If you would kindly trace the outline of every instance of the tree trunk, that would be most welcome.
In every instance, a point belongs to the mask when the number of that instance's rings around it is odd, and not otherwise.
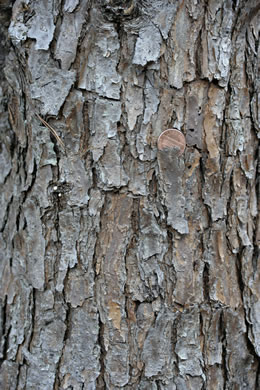
[[[1,350],[0,388],[25,390],[76,389],[149,389],[186,390],[257,389],[260,384],[258,357],[260,353],[260,278],[258,256],[260,234],[257,201],[257,169],[259,126],[259,13],[260,7],[258,1],[204,0],[163,1],[111,0],[43,0],[10,1],[1,1],[1,70],[1,211],[1,289]],[[180,130],[186,136],[186,150],[181,156],[176,148],[157,149],[157,141],[160,134],[169,127]]]

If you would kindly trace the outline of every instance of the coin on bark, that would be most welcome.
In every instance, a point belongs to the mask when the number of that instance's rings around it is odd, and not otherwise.
[[[186,143],[185,137],[182,132],[176,129],[167,129],[159,136],[158,141],[158,149],[161,150],[169,148],[169,149],[174,148],[178,148],[179,150],[179,156],[183,153],[185,149]]]

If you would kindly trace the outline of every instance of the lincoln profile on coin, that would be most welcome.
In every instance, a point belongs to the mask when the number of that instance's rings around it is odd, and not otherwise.
[[[178,148],[179,150],[179,156],[183,153],[185,149],[186,143],[185,137],[182,132],[176,129],[167,129],[159,136],[158,141],[158,148],[159,150],[163,150],[169,148],[169,149],[174,148]]]

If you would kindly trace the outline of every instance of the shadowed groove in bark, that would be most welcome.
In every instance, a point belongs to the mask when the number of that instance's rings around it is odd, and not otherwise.
[[[104,327],[100,319],[100,315],[99,317],[99,333],[98,340],[100,347],[101,345],[100,362],[100,373],[97,379],[97,390],[101,390],[101,389],[105,388],[105,379],[104,381],[105,366],[104,361],[106,354],[104,343],[104,334],[103,336],[104,331]]]
[[[1,299],[1,339],[3,340],[1,344],[1,358],[0,360],[1,364],[7,358],[8,340],[11,328],[6,329],[7,323],[6,324],[7,314],[6,312],[7,308],[7,297],[5,297],[3,304]]]
[[[228,376],[227,365],[226,360],[227,362],[226,345],[226,336],[224,320],[223,319],[224,312],[222,309],[220,317],[220,328],[222,335],[222,359],[224,363],[221,367],[223,371],[224,384],[224,388],[226,388],[228,380]]]

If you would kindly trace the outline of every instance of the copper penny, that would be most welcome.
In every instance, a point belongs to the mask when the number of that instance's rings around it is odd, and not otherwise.
[[[158,141],[158,150],[162,150],[166,148],[172,148],[174,147],[179,148],[179,156],[183,153],[185,149],[186,143],[185,137],[182,132],[176,129],[167,129],[159,136]]]

